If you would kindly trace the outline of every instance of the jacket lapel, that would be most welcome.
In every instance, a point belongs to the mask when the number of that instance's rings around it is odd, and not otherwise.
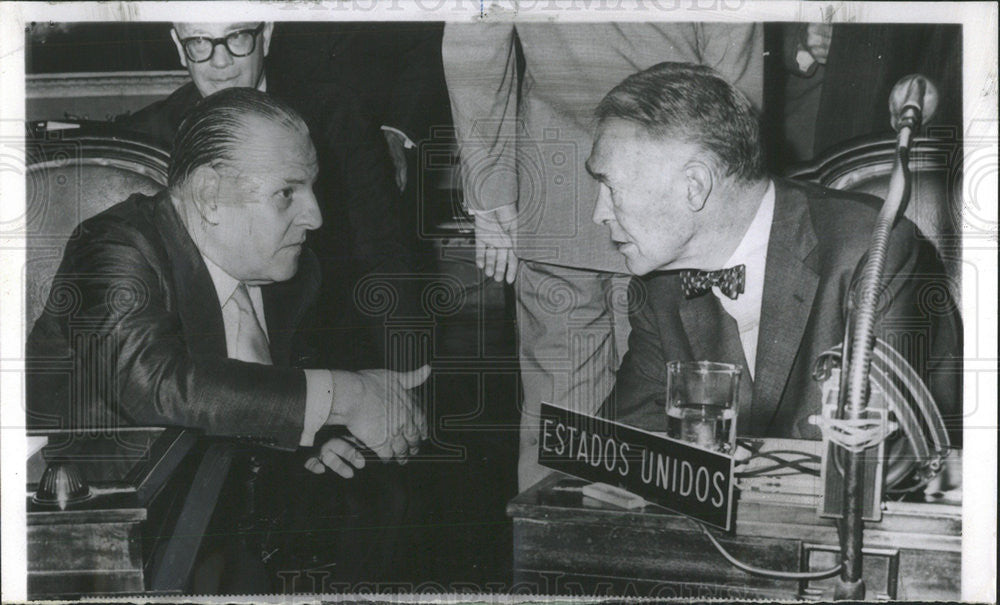
[[[287,365],[291,357],[292,339],[296,327],[299,308],[293,292],[298,288],[290,281],[267,285],[262,288],[262,293],[271,355],[276,365]]]
[[[194,354],[220,356],[227,356],[225,332],[221,309],[217,303],[217,295],[204,261],[173,206],[168,191],[164,190],[154,199],[154,211],[156,222],[162,234],[172,270],[174,290],[176,294],[175,305],[180,318],[189,351]]]
[[[172,267],[177,311],[180,317],[189,350],[193,353],[226,357],[227,353],[224,323],[215,288],[201,255],[173,207],[168,193],[164,190],[154,200],[156,220],[164,239]],[[261,287],[264,305],[270,352],[275,365],[290,365],[293,336],[318,288],[318,267],[314,256],[305,248],[301,255],[299,272],[290,280]]]
[[[803,336],[819,281],[818,271],[809,258],[817,242],[811,223],[807,202],[803,192],[775,179],[775,208],[768,246],[753,392],[754,421],[750,428],[753,435],[765,435],[777,409]]]
[[[735,319],[726,312],[714,294],[709,293],[692,299],[686,299],[680,294],[679,314],[690,344],[693,360],[715,361],[735,364],[742,368],[739,390],[739,399],[737,419],[737,432],[744,435],[750,427],[752,396],[752,384]]]
[[[307,248],[303,248],[300,258],[300,266],[294,277],[287,281],[270,284],[262,287],[262,293],[271,355],[276,365],[297,365],[297,360],[292,359],[294,338],[307,310],[314,299],[319,286],[318,265],[315,258]]]

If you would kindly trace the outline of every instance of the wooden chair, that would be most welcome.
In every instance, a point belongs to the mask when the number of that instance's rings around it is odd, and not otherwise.
[[[913,178],[911,198],[905,214],[935,246],[942,259],[949,278],[949,289],[955,302],[960,303],[961,245],[961,142],[929,138],[917,138],[914,143],[910,156],[910,168]],[[791,178],[811,181],[830,188],[868,193],[884,199],[895,159],[896,143],[894,138],[866,137],[848,141],[828,151],[809,164],[794,167],[786,174]]]
[[[59,123],[70,127],[53,130],[45,122],[29,128],[26,149],[26,262],[24,275],[26,334],[30,332],[46,303],[52,280],[60,264],[66,243],[79,223],[136,193],[152,194],[166,186],[168,153],[148,143],[118,134],[110,126],[98,123]]]

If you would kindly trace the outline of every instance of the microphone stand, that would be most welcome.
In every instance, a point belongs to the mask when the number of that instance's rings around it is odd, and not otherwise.
[[[908,160],[913,136],[923,120],[925,98],[928,117],[936,101],[936,92],[927,79],[921,76],[908,76],[896,83],[890,100],[894,128],[898,131],[896,156],[887,194],[872,233],[868,256],[862,271],[853,314],[848,321],[849,338],[844,347],[844,379],[841,386],[839,407],[842,417],[854,421],[867,419],[870,368],[875,339],[876,305],[880,291],[891,230],[903,212],[910,197],[911,181]],[[841,534],[843,563],[842,570],[835,587],[834,598],[838,600],[862,600],[866,594],[862,572],[864,477],[865,452],[845,451],[843,528]],[[905,99],[898,110],[896,100],[904,93]]]

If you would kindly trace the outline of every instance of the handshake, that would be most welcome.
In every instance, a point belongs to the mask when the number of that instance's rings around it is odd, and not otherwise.
[[[331,438],[319,447],[317,453],[306,461],[305,468],[318,475],[329,468],[346,479],[352,477],[355,469],[363,468],[366,462],[361,450],[364,446],[373,451],[383,460],[396,459],[401,465],[418,452],[421,440],[426,439],[428,434],[425,414],[415,403],[410,390],[422,385],[430,375],[430,366],[426,365],[410,372],[399,372],[383,369],[355,372],[333,371],[333,402],[326,424],[345,426],[352,436]]]

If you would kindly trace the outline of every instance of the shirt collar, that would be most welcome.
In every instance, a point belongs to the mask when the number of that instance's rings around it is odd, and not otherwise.
[[[220,306],[224,306],[229,300],[240,282],[235,278],[231,276],[213,262],[199,250],[200,256],[205,264],[216,291]],[[171,194],[171,202],[178,214],[181,215],[181,202]],[[182,220],[185,230],[187,230],[187,224]]]
[[[202,258],[207,268],[216,291],[220,307],[224,307],[231,297],[236,288],[239,286],[240,281],[232,277],[202,253]]]
[[[762,267],[766,259],[766,255],[775,204],[775,191],[773,181],[769,181],[768,187],[764,194],[756,213],[742,239],[728,260],[723,266],[728,267],[745,264],[748,269]],[[750,281],[749,271],[747,277]],[[762,274],[756,277],[762,278]]]

